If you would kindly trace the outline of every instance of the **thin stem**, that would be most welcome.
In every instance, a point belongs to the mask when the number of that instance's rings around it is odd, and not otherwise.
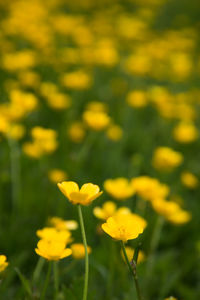
[[[11,175],[12,191],[11,189],[12,195],[12,207],[15,212],[18,210],[19,210],[20,202],[19,204],[20,198],[20,157],[20,153],[18,145],[16,141],[12,139],[8,139],[8,143],[10,148],[10,167]]]
[[[50,277],[52,267],[52,263],[50,260],[48,267],[47,275],[46,278],[42,292],[41,296],[41,300],[44,300],[45,298],[46,292]]]
[[[135,284],[138,300],[143,300],[140,289],[137,275],[136,270],[136,265],[133,260],[133,264],[131,266],[131,262],[130,264],[126,251],[125,246],[123,241],[121,241],[122,250],[127,264],[130,271],[133,276]]]
[[[147,282],[151,274],[153,269],[154,263],[154,255],[159,243],[161,233],[164,222],[164,218],[162,216],[158,216],[156,222],[152,236],[151,242],[150,245],[149,258],[147,262],[146,270],[146,274]]]
[[[86,237],[84,224],[82,212],[81,206],[82,205],[78,204],[78,211],[80,223],[81,230],[83,242],[85,250],[85,276],[84,287],[83,296],[83,300],[87,300],[88,285],[89,271],[89,260],[87,248],[87,242]]]
[[[45,259],[43,257],[39,257],[38,261],[33,274],[33,284],[35,284],[37,282],[40,275],[42,269],[44,265]]]
[[[55,300],[57,299],[59,288],[59,283],[58,268],[58,263],[56,260],[54,263],[53,261],[54,276],[54,280],[55,296]]]

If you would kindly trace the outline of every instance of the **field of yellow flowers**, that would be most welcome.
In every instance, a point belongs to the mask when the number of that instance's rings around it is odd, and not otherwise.
[[[0,299],[7,300],[200,300],[200,141],[199,137],[200,121],[200,46],[199,29],[200,4],[198,0],[102,0],[98,1],[86,0],[0,0],[0,196]]]

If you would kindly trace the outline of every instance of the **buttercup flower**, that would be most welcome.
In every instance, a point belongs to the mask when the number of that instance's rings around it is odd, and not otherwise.
[[[186,172],[182,172],[181,175],[181,180],[184,185],[190,189],[194,189],[198,186],[199,182],[198,178],[193,174],[190,172],[184,171]]]
[[[8,258],[4,255],[0,255],[0,272],[4,271],[8,265],[8,262],[6,261],[7,259]]]
[[[190,143],[194,141],[198,138],[198,131],[196,127],[195,127],[193,123],[180,122],[176,127],[175,127],[173,131],[173,135],[174,139],[180,143]]]
[[[60,169],[53,169],[48,172],[48,177],[51,182],[55,183],[60,182],[66,179],[67,179],[68,176],[67,176],[66,172]]]
[[[162,171],[170,171],[174,168],[178,166],[182,163],[183,159],[183,155],[179,152],[177,152],[170,148],[166,147],[160,147],[156,149],[153,156],[152,163],[154,167],[155,168]]]
[[[132,196],[135,192],[134,188],[128,180],[128,179],[121,177],[119,178],[113,179],[109,179],[104,182],[104,187],[107,192],[113,197],[119,200],[123,200]]]
[[[122,215],[118,215],[111,217],[107,219],[106,223],[102,224],[102,229],[109,235],[113,238],[117,240],[125,241],[137,238],[139,234],[143,233],[144,230],[146,226],[146,222],[144,219],[137,215],[133,214],[126,214]]]
[[[78,223],[74,220],[64,220],[61,218],[57,217],[53,217],[49,219],[49,223],[57,229],[60,230],[74,230],[78,228]]]
[[[56,261],[71,255],[72,251],[71,249],[67,248],[66,249],[66,244],[63,242],[54,241],[50,241],[44,240],[43,239],[38,242],[37,247],[35,250],[38,255],[43,257],[48,260],[51,260]]]
[[[98,185],[95,185],[91,183],[87,183],[82,186],[81,189],[79,189],[78,184],[74,182],[70,181],[65,181],[61,183],[58,183],[58,187],[63,194],[68,198],[68,200],[74,204],[77,204],[88,205],[103,193],[104,192],[100,192],[100,189]]]
[[[75,259],[81,259],[85,257],[85,249],[83,244],[79,243],[76,243],[71,245],[72,255]],[[91,247],[87,246],[88,255],[89,254],[91,253]]]
[[[50,241],[51,242],[55,241],[56,242],[62,242],[66,244],[70,242],[71,242],[71,232],[66,230],[57,230],[56,228],[46,227],[42,229],[37,231],[36,233],[38,237],[44,240]]]
[[[104,129],[108,126],[110,122],[110,118],[105,112],[101,112],[91,111],[88,110],[83,113],[83,119],[87,126],[94,130],[99,131],[103,130]]]

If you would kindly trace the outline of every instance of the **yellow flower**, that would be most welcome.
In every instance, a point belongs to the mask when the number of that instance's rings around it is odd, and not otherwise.
[[[111,201],[108,201],[103,204],[102,208],[98,207],[95,207],[93,211],[94,215],[98,218],[103,220],[107,220],[109,217],[113,216],[116,211],[116,207],[117,208],[115,203]]]
[[[68,198],[68,200],[74,204],[77,204],[88,205],[103,193],[104,192],[100,192],[100,189],[98,185],[95,185],[91,183],[87,183],[82,186],[80,190],[79,187],[77,183],[70,181],[63,181],[65,182],[58,183],[58,187],[63,194]]]
[[[72,256],[76,259],[81,259],[85,257],[85,249],[83,244],[79,243],[74,243],[76,244],[73,244],[70,246],[72,251]],[[88,246],[87,249],[89,255],[91,252],[91,247]]]
[[[41,148],[37,143],[33,142],[26,142],[28,143],[24,143],[22,147],[24,153],[29,156],[36,159],[40,157],[43,153]]]
[[[138,90],[134,90],[136,91],[131,91],[127,96],[127,102],[130,106],[134,107],[139,108],[146,106],[148,102],[147,99],[146,93],[144,91]]]
[[[63,75],[62,80],[63,85],[67,87],[68,88],[78,90],[84,90],[89,88],[92,84],[92,80],[91,76],[82,70],[78,70],[80,71],[76,71],[69,73]]]
[[[170,171],[174,168],[178,166],[182,163],[183,159],[183,155],[179,152],[177,152],[170,148],[166,147],[160,147],[156,149],[153,156],[152,163],[154,167],[155,168],[162,171]]]
[[[8,258],[4,255],[0,255],[0,272],[4,271],[8,265],[8,262],[6,261],[7,259]]]
[[[84,140],[85,134],[85,130],[84,125],[80,122],[75,122],[73,123],[72,123],[68,129],[68,135],[73,142],[78,143],[82,142],[83,138]]]
[[[131,262],[134,256],[135,249],[131,248],[133,247],[126,246],[125,249],[126,249],[126,253],[128,257],[128,260]],[[137,264],[138,264],[142,262],[145,260],[145,256],[144,252],[140,250],[138,254]],[[124,255],[122,249],[121,252],[122,257],[124,260],[125,261]]]
[[[134,214],[121,214],[111,217],[109,217],[106,222],[106,223],[102,224],[102,229],[109,235],[113,238],[117,240],[125,241],[137,238],[139,234],[143,233],[144,230],[146,226],[146,221],[142,218],[141,217]]]
[[[66,179],[67,179],[68,176],[67,175],[65,171],[58,169],[53,169],[48,172],[48,177],[51,182],[55,183],[60,182]]]
[[[44,240],[50,241],[61,242],[66,244],[70,242],[71,242],[71,232],[67,230],[59,230],[55,228],[47,227],[44,228],[40,230],[36,230],[38,231],[36,233],[38,237]]]
[[[53,217],[49,219],[49,223],[57,229],[60,230],[74,230],[78,228],[78,223],[74,220],[64,220],[61,218],[57,217]]]
[[[23,125],[19,124],[11,124],[8,131],[7,135],[12,139],[18,140],[22,138],[24,136],[25,132],[25,127]]]
[[[198,131],[196,127],[191,123],[181,122],[174,128],[173,132],[173,136],[175,140],[181,143],[190,143],[194,141],[198,138]]]
[[[110,118],[107,114],[103,112],[99,112],[91,111],[88,110],[83,113],[83,119],[87,125],[89,127],[94,130],[99,131],[103,130],[104,129],[108,126],[110,122]]]
[[[72,251],[71,249],[67,248],[66,249],[66,244],[63,242],[43,240],[43,239],[38,242],[37,247],[35,250],[38,255],[41,256],[46,259],[56,261],[71,255]]]
[[[104,187],[107,192],[113,197],[119,200],[123,200],[132,196],[135,192],[135,191],[128,179],[121,177],[120,178],[112,179],[107,179],[104,183]]]
[[[176,225],[181,225],[186,223],[190,221],[192,217],[190,213],[186,211],[180,209],[180,210],[173,214],[169,216],[167,216],[167,220],[172,223]]]
[[[120,140],[123,134],[123,132],[120,126],[116,125],[113,125],[113,124],[109,126],[106,132],[107,137],[111,140],[116,141]]]
[[[62,110],[67,108],[70,107],[71,103],[71,99],[68,95],[57,92],[58,93],[49,94],[46,98],[47,104],[53,109],[58,110]]]
[[[194,189],[198,186],[199,182],[198,178],[193,174],[190,172],[184,171],[186,172],[182,172],[181,175],[181,180],[184,185],[190,189]]]
[[[162,198],[166,197],[169,193],[169,188],[167,185],[160,183],[157,179],[146,176],[139,176],[141,177],[134,178],[131,180],[131,184],[132,184],[137,194],[143,198],[144,200],[148,200],[150,201],[154,199],[155,198]]]
[[[96,101],[91,101],[93,102],[89,102],[87,105],[87,110],[95,112],[106,112],[108,109],[106,104],[102,102]]]

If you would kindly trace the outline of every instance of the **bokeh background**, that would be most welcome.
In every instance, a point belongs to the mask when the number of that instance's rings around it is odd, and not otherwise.
[[[103,188],[104,181],[110,178],[124,177],[130,179],[146,175],[168,185],[170,190],[168,198],[177,203],[190,215],[189,222],[164,222],[154,255],[154,267],[150,276],[146,279],[146,261],[138,265],[138,275],[147,300],[160,300],[173,296],[180,300],[200,300],[200,284],[199,195],[200,163],[199,116],[200,94],[199,82],[200,76],[200,49],[199,45],[200,15],[200,4],[198,0],[185,1],[147,0],[72,1],[62,0],[10,0],[0,2],[0,143],[0,252],[8,257],[9,266],[1,276],[0,291],[1,299],[29,299],[15,270],[17,267],[29,281],[38,259],[34,250],[38,240],[35,232],[46,225],[49,217],[58,216],[64,219],[77,220],[77,209],[62,196],[55,183],[64,180],[72,180],[79,183],[92,182]],[[126,206],[134,211],[138,195],[120,202],[104,191],[103,195],[83,210],[87,230],[88,242],[92,249],[90,264],[89,299],[136,299],[134,287],[120,253],[120,246],[97,228],[101,222],[93,214],[93,208],[111,199],[119,206]],[[61,288],[60,299],[81,299],[85,261],[79,261],[70,267],[69,258],[61,266]],[[149,203],[143,212],[148,225],[141,239],[143,251],[147,257],[158,216]],[[33,291],[32,299],[39,299],[38,292],[47,272],[45,266],[41,273],[41,281]],[[172,152],[155,154],[159,147],[168,147],[178,153],[179,158]],[[80,229],[72,233],[75,241],[81,242]],[[133,240],[129,244],[135,248],[137,242]],[[50,286],[48,299],[52,299]]]

